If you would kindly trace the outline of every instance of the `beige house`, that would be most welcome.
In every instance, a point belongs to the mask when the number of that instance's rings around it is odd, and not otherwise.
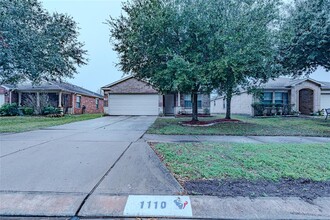
[[[233,96],[231,104],[231,112],[234,114],[244,114],[255,115],[251,104],[258,102],[265,104],[272,104],[293,105],[294,110],[307,115],[326,108],[330,108],[330,82],[320,82],[310,78],[302,79],[279,78],[269,81],[261,86],[263,91],[261,100],[256,99],[252,94],[248,94],[247,91],[242,91],[240,94]],[[211,114],[226,113],[226,100],[225,96],[218,96],[211,100]]]
[[[178,92],[169,94],[161,94],[147,82],[137,79],[132,76],[129,76],[100,88],[104,91],[104,98],[105,102],[104,107],[104,113],[111,115],[167,115],[190,114],[192,110],[191,94],[182,94]],[[210,114],[210,94],[200,94],[198,97],[198,112],[203,114],[205,113]]]

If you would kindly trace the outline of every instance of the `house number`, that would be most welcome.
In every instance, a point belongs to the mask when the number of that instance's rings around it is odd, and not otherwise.
[[[166,203],[167,202],[163,201],[159,203],[158,201],[154,202],[150,201],[147,202],[143,201],[141,202],[140,203],[140,209],[145,209],[143,208],[149,209],[153,208],[154,209],[158,209],[158,204],[160,204],[160,207],[161,209],[165,209],[166,207]]]

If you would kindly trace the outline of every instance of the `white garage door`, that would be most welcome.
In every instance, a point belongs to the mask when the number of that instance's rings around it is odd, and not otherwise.
[[[321,109],[328,108],[330,108],[330,94],[321,94]]]
[[[127,95],[109,94],[108,105],[109,106],[108,110],[110,115],[158,115],[158,97],[160,97],[156,94],[149,94],[137,95],[133,94]]]
[[[4,94],[0,94],[0,108],[5,102]]]

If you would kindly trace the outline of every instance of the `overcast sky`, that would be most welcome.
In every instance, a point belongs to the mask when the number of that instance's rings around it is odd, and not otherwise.
[[[121,4],[122,0],[41,0],[45,9],[51,12],[65,13],[73,17],[73,19],[77,22],[80,29],[80,33],[79,40],[85,43],[85,49],[88,50],[88,57],[89,61],[87,65],[78,69],[79,72],[74,79],[68,79],[69,82],[83,87],[93,91],[98,91],[103,86],[120,79],[123,75],[115,65],[118,61],[116,52],[112,50],[112,46],[109,42],[109,27],[104,23],[109,16],[118,17],[121,12]],[[322,81],[330,81],[330,73],[321,69],[316,72],[309,77]]]

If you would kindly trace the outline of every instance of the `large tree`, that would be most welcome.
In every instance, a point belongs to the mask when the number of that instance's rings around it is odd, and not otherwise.
[[[328,71],[330,71],[330,0],[295,0],[293,5],[288,8],[285,21],[281,29],[282,34],[280,47],[281,51],[281,62],[286,72],[295,76],[312,73],[318,66],[323,66]]]
[[[217,88],[226,93],[228,101],[238,85],[246,84],[253,79],[267,79],[273,76],[275,65],[271,65],[274,60],[273,33],[276,28],[275,21],[277,17],[278,0],[249,0],[243,1],[233,0],[134,0],[124,4],[123,9],[125,14],[116,19],[112,18],[108,21],[111,29],[111,36],[114,42],[114,48],[119,54],[120,60],[119,67],[125,72],[147,80],[162,92],[166,93],[176,91],[192,94],[193,112],[193,120],[197,120],[197,94],[210,91]]]
[[[222,1],[222,5],[215,0],[212,8],[220,14],[218,21],[221,26],[215,33],[217,37],[223,42],[223,51],[220,58],[215,62],[213,71],[223,76],[218,78],[220,85],[218,92],[226,96],[226,118],[231,119],[231,102],[232,96],[242,88],[246,89],[253,87],[261,82],[266,82],[268,79],[278,77],[280,66],[276,64],[277,52],[276,41],[278,32],[279,12],[280,1],[276,0],[248,0],[250,1],[234,0]]]
[[[192,93],[192,118],[194,121],[198,120],[197,113],[197,99],[198,93],[209,92],[214,88],[217,81],[211,81],[209,69],[209,61],[221,54],[221,47],[212,37],[209,20],[203,10],[207,8],[203,1],[199,0],[133,0],[124,4],[123,9],[126,14],[116,19],[112,18],[108,21],[111,29],[111,36],[114,43],[114,48],[119,54],[120,59],[119,66],[124,73],[133,74],[139,78],[146,79],[161,92],[166,93],[179,91],[182,93]],[[216,54],[210,53],[210,47],[219,49]]]
[[[83,48],[83,44],[77,40],[79,34],[76,22],[70,16],[63,14],[55,13],[51,15],[42,7],[41,3],[36,0],[6,0],[0,2],[0,83],[16,83],[22,81],[27,80],[37,83],[43,80],[60,80],[66,77],[72,77],[77,71],[77,66],[84,65],[87,61],[85,57],[86,52]]]

